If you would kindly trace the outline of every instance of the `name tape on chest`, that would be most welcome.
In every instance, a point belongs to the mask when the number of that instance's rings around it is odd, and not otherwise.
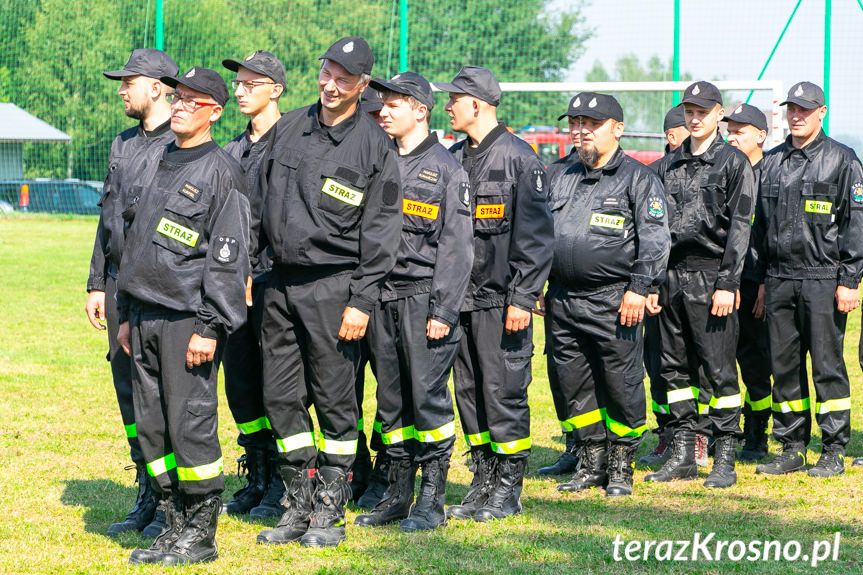
[[[428,182],[434,184],[438,183],[440,177],[440,173],[436,171],[426,168],[421,168],[417,175],[418,179],[420,179]]]
[[[359,206],[363,198],[363,193],[343,185],[327,177],[324,183],[321,191],[326,194],[338,200],[353,206]]]
[[[590,222],[590,226],[594,226],[622,230],[626,219],[624,216],[611,215],[595,213],[591,215]]]
[[[186,181],[183,186],[179,191],[180,194],[185,196],[193,201],[197,202],[201,194],[201,190],[194,186],[190,182]]]
[[[403,199],[403,213],[417,216],[432,220],[436,220],[438,216],[439,206],[424,203],[407,199]]]
[[[478,219],[489,219],[504,218],[504,204],[478,204],[476,207],[476,212],[475,217]]]
[[[819,201],[815,200],[806,200],[804,206],[804,212],[811,213],[830,215],[832,207],[832,202]]]
[[[157,229],[159,233],[175,240],[181,243],[191,247],[195,246],[199,237],[199,233],[194,231],[168,219],[163,217],[158,224]]]

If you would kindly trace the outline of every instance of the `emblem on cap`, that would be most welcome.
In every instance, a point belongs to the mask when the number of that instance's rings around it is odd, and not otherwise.
[[[354,47],[354,43],[355,42],[351,41],[346,44],[342,47],[343,52],[347,53],[351,53],[353,51]]]
[[[577,107],[581,104],[579,96],[578,98],[577,96],[575,100],[573,103],[573,107]]]
[[[195,67],[194,67],[190,70],[189,70],[185,76],[186,78],[190,78],[194,76],[195,74]]]
[[[798,86],[795,92],[794,91],[794,95],[798,97],[803,96],[804,92],[802,85],[803,84],[798,84]]]
[[[597,101],[595,97],[588,103],[588,107],[591,108],[592,108],[596,107],[597,103]]]
[[[734,114],[740,114],[744,111],[743,110],[742,106],[738,106],[738,107],[734,112]]]
[[[401,74],[398,74],[394,76],[393,75],[392,80],[398,80],[400,78]]]
[[[697,95],[700,93],[700,89],[698,85],[696,84],[693,88],[691,94],[693,95]]]
[[[254,52],[250,54],[243,60],[246,61],[251,60],[257,52]]]

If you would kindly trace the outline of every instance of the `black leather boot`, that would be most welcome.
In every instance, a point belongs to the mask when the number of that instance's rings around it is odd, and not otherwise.
[[[356,503],[359,507],[368,508],[375,507],[381,500],[388,486],[388,471],[390,460],[384,449],[377,453],[369,482],[364,493],[358,499]]]
[[[410,532],[430,530],[446,525],[445,500],[446,481],[449,468],[449,456],[421,464],[422,476],[419,494],[415,504],[411,509],[409,516],[400,522],[400,530]]]
[[[653,431],[659,435],[659,440],[657,445],[651,453],[639,458],[638,463],[642,465],[662,465],[671,457],[672,447],[672,430],[667,428],[661,428]]]
[[[822,446],[822,452],[816,465],[808,470],[808,475],[812,477],[832,477],[845,474],[845,465],[844,458],[845,450],[841,445],[830,445]]]
[[[737,475],[735,469],[737,441],[735,437],[728,435],[716,437],[715,446],[716,444],[713,467],[704,483],[704,487],[717,488],[726,488],[734,485],[737,481]]]
[[[576,470],[578,463],[578,458],[576,451],[575,433],[571,431],[565,433],[566,443],[566,448],[561,454],[556,462],[550,466],[544,467],[537,470],[537,475],[541,476],[558,475],[564,475],[572,473]]]
[[[223,505],[222,513],[234,515],[242,515],[247,513],[261,502],[267,487],[268,477],[268,450],[257,447],[247,447],[244,455],[238,459],[238,475],[240,470],[245,471],[246,485],[234,494],[232,501]]]
[[[177,540],[167,552],[160,556],[159,560],[162,564],[170,566],[210,562],[218,558],[218,553],[215,538],[218,520],[222,505],[221,497],[217,495],[201,496],[194,496],[184,495],[184,503],[186,522]]]
[[[474,519],[479,522],[485,522],[491,520],[500,519],[521,513],[522,507],[520,499],[523,483],[523,479],[527,464],[527,457],[517,458],[504,458],[497,463],[497,482],[486,503],[475,512]]]
[[[577,492],[593,488],[604,488],[607,481],[607,454],[606,445],[602,444],[582,444],[578,450],[580,465],[570,480],[557,486],[558,491]]]
[[[471,464],[470,469],[474,474],[469,490],[460,504],[448,506],[446,514],[448,518],[459,519],[473,519],[476,511],[486,503],[497,482],[497,471],[498,459],[487,446],[471,448]]]
[[[185,525],[186,518],[181,496],[177,495],[168,495],[159,505],[164,511],[165,525],[148,549],[138,549],[132,552],[129,560],[130,564],[148,564],[158,562],[163,554],[170,550],[175,542],[179,539],[182,530]]]
[[[389,486],[382,500],[370,513],[359,515],[355,520],[355,525],[365,527],[380,526],[399,521],[408,517],[414,498],[414,487],[417,470],[417,466],[409,459],[392,460],[389,466]]]
[[[744,444],[737,456],[740,461],[754,461],[766,457],[768,453],[767,440],[767,429],[770,417],[770,410],[760,410],[762,411],[743,413],[744,423],[743,429],[744,435]]]
[[[678,430],[673,435],[672,455],[664,465],[657,472],[645,475],[645,481],[654,482],[667,482],[675,479],[690,480],[697,478],[697,467],[695,459],[695,432]]]
[[[277,452],[274,447],[269,452],[266,490],[263,495],[259,504],[250,510],[249,514],[251,519],[264,519],[282,516],[286,510],[281,502],[285,494],[285,483],[280,471],[281,461]]]
[[[301,469],[290,466],[284,465],[279,468],[282,481],[286,488],[282,502],[286,510],[275,528],[262,531],[257,535],[256,542],[264,544],[282,544],[297,541],[307,532],[313,507],[313,496],[315,485],[315,469]]]
[[[346,472],[340,468],[324,466],[318,469],[316,476],[316,489],[314,495],[314,506],[308,530],[301,538],[300,544],[305,547],[327,547],[336,546],[345,539],[345,507],[350,498],[351,494]]]
[[[805,470],[806,464],[806,446],[802,443],[787,443],[782,445],[782,452],[774,458],[771,462],[757,465],[756,470],[756,474],[778,475]]]
[[[606,497],[624,496],[628,496],[632,494],[633,482],[634,458],[639,445],[627,445],[614,443],[610,445],[608,455],[608,463],[607,467],[608,481],[606,489]]]
[[[142,531],[152,522],[158,502],[156,494],[150,484],[145,464],[136,464],[136,480],[138,487],[135,503],[122,522],[112,524],[107,531],[108,536],[115,536],[132,530]]]

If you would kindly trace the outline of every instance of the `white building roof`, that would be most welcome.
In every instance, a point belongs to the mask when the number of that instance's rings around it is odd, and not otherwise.
[[[70,136],[11,103],[0,103],[0,142],[18,142],[47,141],[51,142],[70,141]]]

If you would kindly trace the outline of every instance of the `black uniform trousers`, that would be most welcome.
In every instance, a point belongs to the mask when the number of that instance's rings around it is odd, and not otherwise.
[[[816,394],[816,420],[822,430],[822,444],[845,447],[850,439],[850,385],[843,355],[844,338],[847,315],[838,312],[835,300],[837,280],[795,280],[767,277],[765,284],[765,299],[770,346],[771,363],[774,379],[772,404],[774,437],[782,443],[795,442],[809,443],[811,431],[811,415],[806,360],[807,351],[810,355],[812,376]]]
[[[650,381],[650,391],[652,403],[652,408],[659,430],[664,429],[671,419],[667,398],[667,385],[661,376],[660,356],[661,350],[661,341],[659,331],[659,320],[657,316],[648,316],[646,313],[643,322],[644,333],[643,337],[644,357],[644,366]]]
[[[676,430],[697,431],[713,437],[726,436],[743,437],[739,424],[741,412],[741,400],[735,355],[737,343],[738,320],[736,311],[725,317],[717,317],[710,314],[717,271],[686,269],[682,267],[670,267],[667,272],[666,281],[661,288],[659,302],[663,309],[658,316],[662,349],[660,354],[661,376],[667,383],[667,398],[672,419],[668,426]]]
[[[752,311],[756,301],[759,285],[756,281],[743,279],[740,288],[740,307],[738,314],[740,328],[736,355],[741,375],[746,391],[743,414],[769,410],[771,406],[771,379],[768,330],[765,317],[755,318]]]
[[[620,325],[618,311],[624,292],[622,287],[586,294],[577,294],[561,286],[550,287],[546,303],[546,339],[549,343],[548,372],[556,413],[564,429],[574,432],[578,443],[603,444],[609,442],[636,446],[646,430],[646,406],[643,379],[643,337],[641,324],[630,327]]]
[[[527,390],[531,380],[532,334],[533,324],[532,320],[526,329],[510,334],[505,333],[506,309],[497,307],[460,313],[460,321],[463,332],[453,373],[456,402],[467,444],[472,447],[487,446],[500,456],[527,457],[531,448],[530,419]]]
[[[179,492],[190,495],[220,494],[224,489],[222,453],[217,432],[217,388],[219,357],[223,342],[218,343],[214,360],[188,370],[186,366],[186,356],[189,342],[194,332],[196,318],[194,314],[174,311],[133,302],[130,308],[130,338],[135,414],[141,446],[154,487],[166,494]]]
[[[119,315],[116,298],[117,290],[117,283],[115,277],[107,275],[105,285],[105,312],[109,351],[106,358],[110,364],[114,386],[120,411],[122,421],[130,448],[130,455],[133,462],[137,464],[146,464],[141,448],[137,430],[134,407],[132,381],[132,366],[130,357],[123,351],[117,340],[117,336],[119,328]]]
[[[252,284],[253,306],[248,309],[248,321],[228,336],[223,355],[223,364],[226,396],[230,410],[240,433],[237,440],[238,445],[244,448],[257,448],[264,449],[275,446],[269,422],[265,414],[263,399],[262,366],[260,339],[261,322],[265,281],[259,281]]]
[[[367,433],[364,423],[363,405],[365,390],[365,377],[366,367],[369,363],[370,359],[370,353],[367,336],[360,341],[360,359],[355,382],[355,388],[359,415],[358,420],[359,439],[358,443],[357,454],[369,454],[369,447],[376,452],[381,452],[384,448],[380,432],[381,423],[379,414],[376,412],[373,422],[373,426],[371,430],[371,434]]]
[[[388,456],[395,459],[410,459],[419,464],[442,458],[448,459],[452,452],[455,438],[455,424],[452,398],[448,386],[449,375],[457,354],[461,329],[458,325],[452,328],[447,336],[438,340],[429,340],[426,331],[429,308],[429,293],[424,293],[379,303],[373,312],[367,333],[371,354],[372,365],[377,381],[377,413],[381,423],[381,438]]]
[[[348,471],[356,455],[358,430],[358,411],[355,385],[360,358],[360,345],[358,341],[346,342],[338,339],[343,312],[349,300],[350,271],[326,272],[275,268],[265,289],[262,329],[264,404],[283,464],[303,469],[330,466]],[[320,434],[316,444],[309,408],[313,404],[315,408]]]

